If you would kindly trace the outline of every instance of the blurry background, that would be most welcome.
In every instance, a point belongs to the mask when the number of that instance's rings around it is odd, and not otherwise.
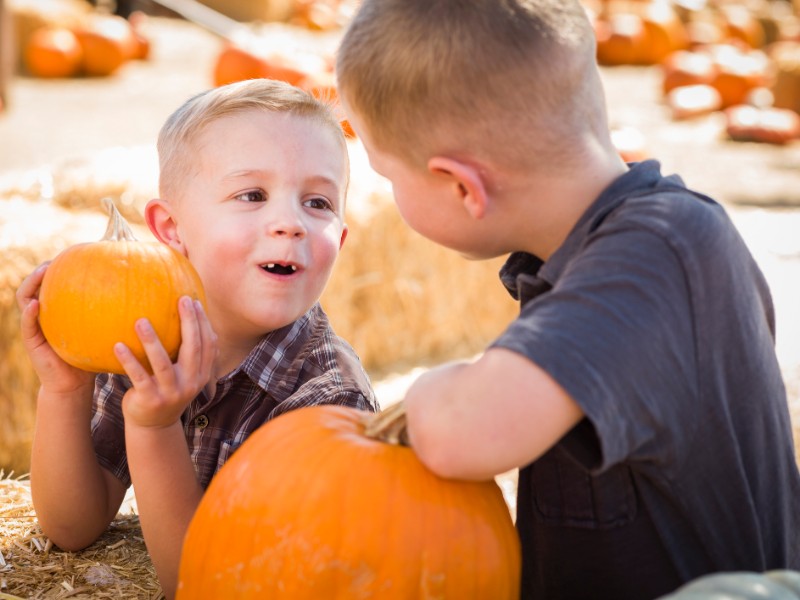
[[[276,77],[335,98],[332,64],[337,40],[357,3],[335,0],[149,0],[0,0],[0,253],[0,470],[27,472],[37,382],[20,345],[14,291],[27,272],[68,245],[101,238],[107,221],[99,200],[110,195],[144,240],[151,237],[142,225],[141,207],[156,194],[155,138],[162,123],[188,96],[212,86],[248,77]],[[629,159],[659,158],[665,172],[679,172],[691,186],[718,199],[731,213],[771,283],[778,313],[778,349],[796,419],[800,421],[800,134],[800,24],[797,5],[788,0],[719,1],[706,0],[585,1],[594,22],[612,126],[620,153]],[[496,281],[502,259],[473,264],[420,238],[398,219],[386,182],[370,170],[358,139],[349,137],[354,179],[346,217],[352,230],[323,302],[339,334],[351,341],[372,376],[383,404],[394,401],[416,372],[437,361],[474,355],[514,317],[517,308]]]

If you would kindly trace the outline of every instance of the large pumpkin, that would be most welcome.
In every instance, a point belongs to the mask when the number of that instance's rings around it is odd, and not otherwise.
[[[181,340],[178,301],[183,294],[205,301],[202,284],[195,270],[187,258],[162,243],[137,241],[130,228],[111,202],[107,202],[110,212],[109,227],[101,241],[74,245],[62,251],[50,264],[45,274],[39,295],[40,307],[39,321],[44,335],[55,351],[64,361],[76,367],[93,372],[125,373],[114,354],[113,347],[116,342],[124,342],[143,365],[149,368],[149,362],[134,330],[135,321],[143,317],[148,318],[172,360],[176,359]]]
[[[402,403],[376,415],[341,406],[325,405],[296,409],[264,425],[251,436],[215,476],[194,515],[184,541],[177,593],[178,600],[209,598],[312,600],[401,599],[411,598],[516,600],[519,594],[520,550],[517,536],[500,488],[492,481],[470,482],[441,479],[425,468],[411,448],[382,440],[385,419],[394,424],[394,412],[403,410]]]

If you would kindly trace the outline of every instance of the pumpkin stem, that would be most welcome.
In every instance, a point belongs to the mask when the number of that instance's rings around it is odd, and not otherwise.
[[[137,239],[127,222],[118,210],[113,202],[110,198],[107,197],[102,199],[102,204],[109,213],[109,222],[105,233],[101,241],[136,241]]]
[[[365,427],[364,434],[368,437],[391,444],[405,446],[410,446],[407,429],[406,410],[404,403],[400,401],[388,407],[376,414],[370,414],[364,421]]]

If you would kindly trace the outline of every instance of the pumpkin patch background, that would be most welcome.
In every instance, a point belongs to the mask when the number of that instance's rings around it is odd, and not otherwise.
[[[37,76],[23,63],[23,43],[18,39],[0,114],[0,420],[0,538],[0,593],[26,597],[157,598],[159,594],[138,527],[133,494],[106,536],[82,553],[64,553],[50,547],[37,528],[24,476],[27,471],[37,383],[18,340],[18,316],[13,295],[23,276],[70,244],[100,239],[107,220],[100,199],[112,197],[141,240],[151,236],[142,223],[141,208],[156,192],[155,138],[164,119],[190,95],[230,78],[281,74],[330,96],[330,57],[352,2],[292,0],[207,2],[218,10],[228,7],[248,27],[232,30],[229,40],[148,0],[140,0],[135,32],[148,44],[143,56],[127,55],[106,75],[75,72],[58,77]],[[634,159],[653,157],[661,160],[665,172],[679,172],[689,185],[718,199],[731,214],[770,282],[778,321],[777,348],[789,395],[798,443],[800,433],[800,131],[762,142],[746,141],[765,132],[733,133],[725,110],[732,85],[757,109],[772,107],[767,91],[796,116],[800,106],[800,52],[784,45],[780,59],[769,52],[764,35],[799,40],[798,7],[788,0],[666,2],[685,17],[688,5],[704,7],[691,33],[716,42],[714,24],[736,31],[739,41],[730,49],[716,49],[714,58],[723,62],[736,52],[747,56],[746,65],[767,65],[757,77],[728,77],[715,89],[711,79],[686,79],[686,85],[708,86],[681,103],[668,95],[678,75],[653,56],[662,56],[670,28],[638,24],[650,2],[643,0],[586,3],[598,19],[598,34],[615,40],[602,56],[610,120],[621,152]],[[420,238],[399,220],[387,184],[370,169],[358,139],[349,138],[353,173],[346,217],[352,230],[322,301],[337,331],[353,344],[370,373],[382,404],[393,403],[414,376],[436,361],[475,354],[513,318],[517,308],[495,280],[501,260],[473,264]],[[16,37],[30,37],[36,25],[75,27],[93,8],[83,0],[0,0],[14,17]],[[512,514],[516,473],[498,477]],[[655,31],[659,45],[642,54],[644,31]],[[755,31],[739,7],[761,24],[761,38]],[[464,290],[457,298],[441,292],[457,284]],[[736,8],[725,25],[722,5]],[[786,85],[773,89],[779,71]],[[626,41],[623,32],[639,32]],[[710,63],[710,54],[694,61]]]

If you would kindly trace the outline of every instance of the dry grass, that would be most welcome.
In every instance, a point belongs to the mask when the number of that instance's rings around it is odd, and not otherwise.
[[[109,528],[94,544],[80,552],[66,552],[59,549],[41,532],[31,503],[29,485],[25,478],[4,477],[0,471],[0,600],[77,599],[84,598],[128,600],[158,600],[163,598],[154,569],[146,550],[137,515],[131,513],[118,515]]]

